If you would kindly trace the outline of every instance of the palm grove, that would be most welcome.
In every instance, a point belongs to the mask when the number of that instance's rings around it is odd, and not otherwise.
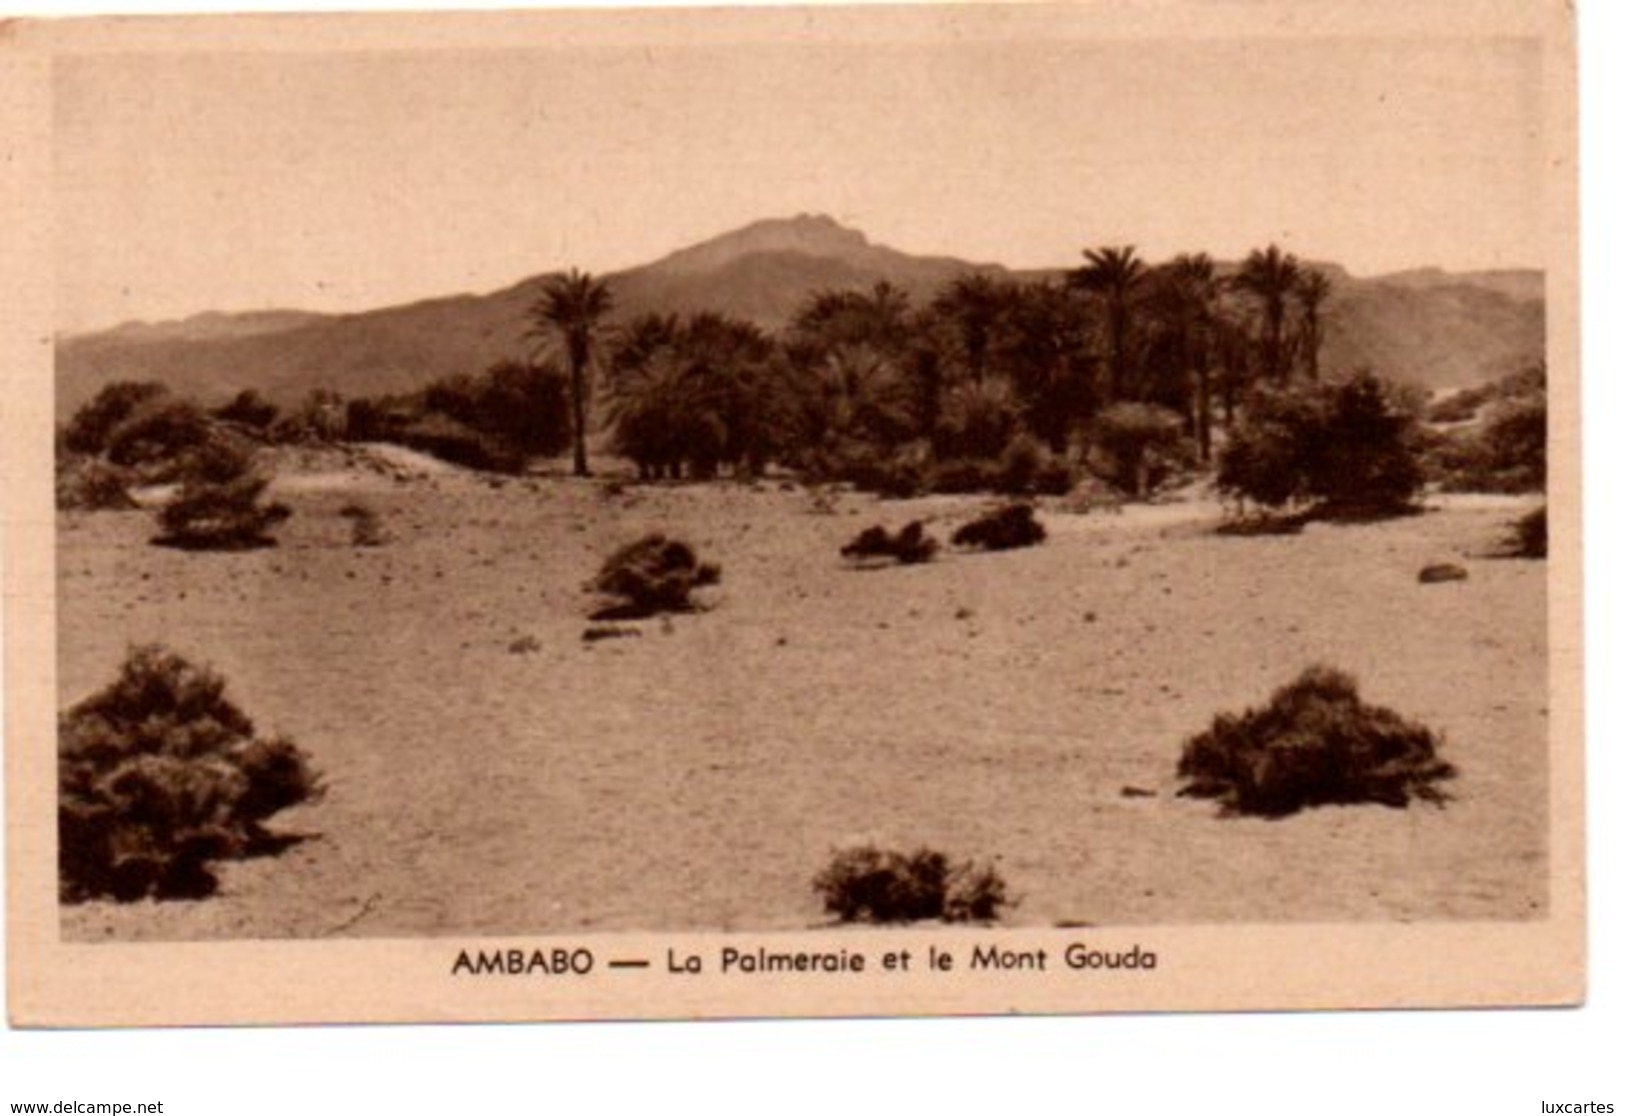
[[[1489,474],[1481,448],[1430,450],[1407,395],[1369,373],[1326,384],[1319,374],[1328,278],[1272,245],[1225,269],[1204,254],[1183,254],[1153,266],[1127,246],[1086,250],[1079,267],[1049,279],[1021,279],[968,271],[919,303],[894,284],[813,293],[779,332],[719,313],[647,313],[619,321],[610,282],[573,269],[547,278],[529,311],[523,348],[483,372],[442,378],[409,395],[349,399],[319,391],[286,416],[249,389],[209,416],[151,384],[115,383],[83,409],[62,433],[65,452],[99,468],[70,474],[119,500],[132,469],[141,480],[210,442],[219,422],[268,440],[394,441],[479,469],[518,472],[533,458],[569,453],[574,474],[589,476],[593,446],[630,459],[644,480],[759,475],[771,465],[893,496],[938,492],[1065,493],[1084,480],[1142,498],[1166,480],[1214,463],[1221,491],[1263,507],[1339,505],[1380,512],[1404,507],[1422,484],[1424,463]],[[1531,489],[1544,483],[1543,377],[1539,406],[1496,452],[1539,455],[1538,474],[1491,479]]]
[[[643,479],[759,474],[770,462],[898,496],[930,491],[1066,491],[1084,465],[1131,494],[1142,495],[1168,470],[1213,458],[1216,424],[1228,431],[1236,468],[1220,471],[1234,491],[1272,505],[1312,495],[1318,481],[1261,443],[1238,434],[1239,415],[1266,419],[1278,427],[1294,414],[1272,399],[1290,396],[1302,408],[1364,408],[1363,434],[1379,436],[1382,416],[1402,428],[1392,390],[1368,376],[1338,389],[1318,388],[1322,306],[1331,288],[1326,276],[1271,245],[1226,275],[1207,254],[1182,255],[1153,267],[1128,246],[1087,250],[1081,266],[1056,279],[1025,281],[969,272],[918,306],[893,284],[814,293],[777,336],[749,322],[713,313],[643,315],[612,328],[613,295],[607,283],[576,271],[551,278],[532,311],[541,377],[568,384],[569,415],[547,425],[561,434],[568,425],[577,475],[589,473],[587,443],[595,394],[614,450],[632,460]],[[1408,496],[1416,484],[1400,469],[1379,497]],[[1262,465],[1282,473],[1261,488],[1247,475]]]

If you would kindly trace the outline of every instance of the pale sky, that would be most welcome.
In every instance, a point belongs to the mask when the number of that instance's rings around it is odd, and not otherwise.
[[[491,291],[529,275],[573,265],[600,272],[631,266],[762,217],[825,212],[896,248],[1025,266],[1073,265],[1083,247],[1132,242],[1153,260],[1191,249],[1230,259],[1272,241],[1309,258],[1338,261],[1360,275],[1430,264],[1455,269],[1541,265],[1544,233],[1539,44],[1535,40],[1531,39],[971,41],[616,45],[495,51],[75,55],[55,63],[59,327],[71,331],[218,309],[358,310],[444,294]]]

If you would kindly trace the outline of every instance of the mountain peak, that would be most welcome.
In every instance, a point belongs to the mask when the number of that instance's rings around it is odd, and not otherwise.
[[[763,219],[673,253],[652,265],[652,269],[669,274],[689,274],[712,270],[754,253],[771,252],[794,252],[817,257],[850,258],[870,251],[873,247],[862,232],[845,227],[828,215],[803,213],[792,217]]]

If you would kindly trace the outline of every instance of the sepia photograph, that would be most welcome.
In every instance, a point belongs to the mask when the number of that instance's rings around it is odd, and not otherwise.
[[[1562,4],[1450,2],[1417,13],[1392,5],[985,6],[225,18],[23,25],[11,112],[33,137],[31,222],[46,276],[7,329],[31,389],[6,415],[8,818],[12,1017],[21,1023],[261,1022],[424,1018],[523,1018],[1575,1003],[1584,993],[1573,32]],[[157,1004],[143,992],[180,969],[183,991]],[[221,980],[254,957],[263,983]]]

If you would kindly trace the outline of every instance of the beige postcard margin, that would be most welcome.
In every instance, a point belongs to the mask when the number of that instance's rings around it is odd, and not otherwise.
[[[0,249],[0,352],[7,388],[0,400],[0,466],[3,476],[9,1018],[19,1026],[55,1026],[1034,1013],[1571,1005],[1584,999],[1585,945],[1582,696],[1575,48],[1572,11],[1560,1],[1210,3],[1182,2],[1036,8],[970,8],[922,24],[904,8],[565,12],[525,14],[254,16],[12,23],[0,27],[0,181],[8,227]],[[53,55],[88,52],[513,47],[589,35],[623,41],[709,36],[749,43],[827,34],[1002,33],[1018,22],[1023,29],[1116,38],[1202,36],[1536,36],[1544,42],[1548,336],[1552,397],[1550,612],[1551,742],[1550,917],[1527,923],[1180,925],[1076,929],[920,928],[751,934],[637,933],[540,938],[73,944],[59,940],[55,861],[54,762],[57,708],[54,613],[53,370],[54,274],[51,68]],[[863,974],[718,975],[716,960],[723,949],[862,953]],[[497,979],[456,978],[451,970],[461,950],[565,950],[588,975]],[[1048,972],[935,971],[918,963],[931,949],[964,957],[977,946],[1047,951]],[[1065,965],[1068,949],[1127,950],[1136,946],[1158,957],[1155,970],[1100,972]],[[908,973],[884,969],[885,956],[909,950],[916,960]],[[704,976],[675,972],[693,955],[704,959]],[[649,968],[610,968],[611,960],[648,959]]]

